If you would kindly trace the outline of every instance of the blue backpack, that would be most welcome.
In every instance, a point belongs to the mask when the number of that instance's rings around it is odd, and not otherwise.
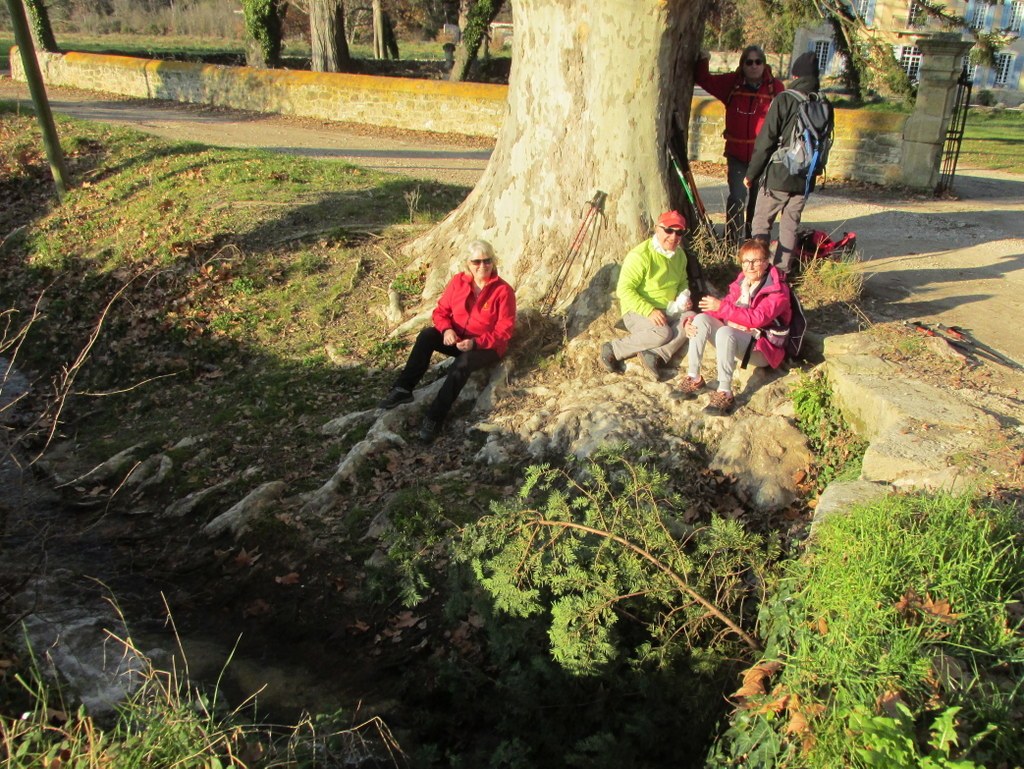
[[[782,164],[790,176],[807,179],[804,194],[808,194],[814,177],[824,172],[834,137],[834,111],[832,105],[824,95],[814,92],[807,94],[794,90],[786,90],[783,95],[789,94],[800,102],[797,114],[788,137],[778,148],[770,160]]]

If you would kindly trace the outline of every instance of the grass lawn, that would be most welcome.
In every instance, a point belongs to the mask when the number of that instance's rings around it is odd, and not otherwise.
[[[968,116],[959,162],[960,166],[1020,173],[1024,173],[1024,113],[1017,111],[980,109],[972,106]]]

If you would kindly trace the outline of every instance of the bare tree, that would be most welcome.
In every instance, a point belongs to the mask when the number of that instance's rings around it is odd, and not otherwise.
[[[427,270],[426,298],[437,294],[468,240],[482,236],[492,242],[498,251],[502,274],[514,284],[523,304],[540,301],[552,286],[584,204],[599,189],[608,193],[604,225],[593,263],[577,265],[573,282],[589,281],[603,265],[617,260],[645,235],[660,211],[682,204],[682,190],[670,174],[665,150],[678,124],[687,125],[693,76],[708,0],[593,0],[584,4],[561,0],[511,0],[515,27],[507,113],[489,164],[477,186],[460,207],[436,227],[409,245],[410,251]]]

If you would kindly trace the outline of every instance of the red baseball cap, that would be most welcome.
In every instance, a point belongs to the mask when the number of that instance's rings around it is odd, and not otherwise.
[[[657,224],[664,227],[677,227],[684,230],[688,227],[686,221],[682,214],[675,210],[671,210],[662,214],[659,218]]]

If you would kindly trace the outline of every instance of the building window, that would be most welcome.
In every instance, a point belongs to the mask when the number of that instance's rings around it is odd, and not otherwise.
[[[831,60],[832,44],[832,40],[822,40],[814,42],[814,54],[818,64],[819,72],[824,76],[828,71]]]
[[[1013,54],[1007,53],[1000,53],[995,56],[994,65],[995,79],[993,84],[997,87],[1003,87],[1008,84],[1013,58]]]
[[[918,81],[922,58],[920,49],[916,46],[900,46],[897,50],[897,56],[900,66],[907,75],[910,82],[915,83]]]
[[[971,30],[981,30],[986,26],[986,22],[991,6],[989,2],[979,1],[974,4],[968,17],[968,25]]]
[[[970,61],[969,57],[965,57],[965,61],[967,77],[968,82],[973,84],[975,82],[977,70],[977,64]]]
[[[872,24],[876,0],[856,0],[855,7],[856,13],[863,22],[868,25]]]
[[[908,11],[908,19],[907,24],[908,28],[918,28],[924,25],[926,17],[923,7],[917,0],[910,0]]]
[[[1024,26],[1024,1],[1020,0],[1015,0],[1011,6],[1010,14],[1007,26],[1008,31],[1019,34],[1021,33]]]

